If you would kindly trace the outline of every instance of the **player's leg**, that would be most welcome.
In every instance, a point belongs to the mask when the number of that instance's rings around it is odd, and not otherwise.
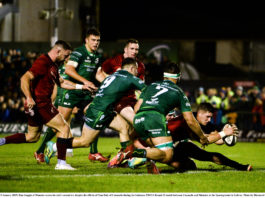
[[[42,126],[32,126],[28,125],[28,129],[27,133],[17,133],[0,139],[0,145],[9,144],[30,143],[32,143],[37,142],[40,136],[42,128]],[[44,162],[44,155],[43,153],[37,154],[35,151],[34,156],[37,161],[37,163],[41,163]]]
[[[5,137],[0,139],[0,145],[8,144],[12,144],[29,143],[34,143],[38,141],[39,140],[40,134],[42,127],[38,126],[35,127],[31,126],[28,125],[28,129],[27,133],[18,133],[8,136]]]
[[[150,144],[151,143],[155,146],[151,148],[141,149],[136,149],[137,152],[136,152],[132,154],[133,158],[138,156],[133,156],[138,153],[141,155],[137,157],[146,157],[153,160],[158,161],[162,163],[166,163],[170,162],[173,155],[173,142],[169,132],[167,129],[166,120],[165,116],[157,112],[153,111],[144,111],[137,114],[134,119],[134,127],[140,138]]]
[[[130,106],[128,106],[124,108],[120,111],[120,115],[125,119],[132,125],[133,125],[133,121],[135,114],[135,113],[132,107]]]
[[[66,163],[66,152],[67,148],[71,148],[73,138],[71,138],[70,129],[70,128],[67,122],[63,119],[62,115],[58,113],[58,114],[49,121],[46,125],[56,130],[57,132],[57,143],[56,141],[57,149],[57,157],[58,161],[56,166],[55,169],[60,170],[76,170],[70,166],[70,165]]]
[[[252,168],[249,164],[245,165],[243,165],[237,162],[230,159],[219,153],[215,152],[208,152],[200,148],[196,145],[191,142],[184,142],[179,144],[180,149],[188,156],[195,159],[202,161],[210,161],[220,165],[224,165],[229,166],[238,170],[244,170],[248,171],[252,169]]]
[[[92,143],[90,145],[90,152],[88,156],[88,159],[91,161],[108,162],[109,161],[109,157],[104,157],[98,150],[98,137],[96,137]],[[84,115],[86,111],[90,104],[91,103],[87,104],[88,101],[91,101],[91,97],[90,99],[87,95],[85,101],[87,105],[83,108]],[[81,104],[82,106],[82,103]]]
[[[116,156],[111,159],[108,165],[109,168],[113,168],[118,166],[120,162],[120,156],[122,153],[123,152],[128,153],[126,152],[131,152],[133,149],[134,148],[133,143],[130,139],[130,133],[134,132],[133,131],[133,128],[131,124],[130,124],[119,114],[117,114],[112,121],[109,126],[111,128],[114,130],[119,132],[120,141],[121,149],[117,154]]]
[[[93,129],[90,127],[85,123],[83,126],[82,131],[82,135],[79,137],[74,137],[72,143],[72,148],[78,148],[85,147],[89,147],[94,140],[99,134],[100,130],[97,130]]]
[[[171,160],[173,156],[173,144],[172,137],[170,136],[166,137],[159,137],[151,138],[152,142],[155,146],[155,148],[147,148],[146,151],[146,157],[153,160],[158,161],[162,163],[169,163]]]
[[[212,155],[212,162],[216,163],[216,164],[229,166],[235,169],[245,171],[250,171],[252,170],[252,166],[248,164],[244,165],[237,162],[228,158],[220,153],[214,152],[209,153]]]

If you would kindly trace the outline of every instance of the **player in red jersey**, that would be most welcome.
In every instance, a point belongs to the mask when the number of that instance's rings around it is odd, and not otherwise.
[[[55,168],[57,170],[76,170],[66,163],[66,149],[69,142],[70,127],[69,126],[58,111],[53,105],[51,99],[55,83],[61,87],[67,89],[86,89],[91,91],[94,89],[86,85],[76,84],[70,81],[61,78],[58,72],[58,65],[68,57],[72,48],[66,41],[58,40],[50,51],[46,54],[41,55],[33,64],[31,68],[21,77],[21,89],[26,97],[25,105],[25,111],[28,117],[28,133],[17,133],[0,139],[0,145],[15,143],[32,143],[38,141],[44,124],[54,129],[57,133],[58,162]]]
[[[138,72],[137,77],[143,80],[144,80],[145,72],[145,67],[143,63],[137,59],[137,56],[139,52],[139,44],[138,40],[134,39],[129,39],[128,41],[127,39],[124,49],[124,53],[108,59],[102,63],[102,66],[98,69],[97,76],[97,80],[101,81],[121,68],[122,62],[125,58],[132,58],[137,60],[138,68]],[[135,93],[135,90],[130,90],[127,95],[123,97],[116,103],[115,110],[118,113],[130,124],[132,125],[134,116],[135,116],[134,107],[137,101]],[[121,147],[125,150],[127,146],[131,145],[129,134],[122,134],[127,138],[124,138],[129,140],[127,141],[121,142]],[[110,162],[108,166],[109,167],[114,167],[115,165],[115,160],[119,154],[113,158]]]

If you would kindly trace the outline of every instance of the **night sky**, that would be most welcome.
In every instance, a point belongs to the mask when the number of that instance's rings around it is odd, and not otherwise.
[[[265,13],[263,6],[248,2],[247,4],[234,5],[226,4],[222,1],[221,5],[216,1],[212,4],[203,5],[199,4],[193,4],[193,2],[189,2],[184,5],[179,5],[179,1],[162,1],[158,2],[154,1],[137,0],[131,1],[126,0],[122,1],[116,1],[104,0],[100,2],[100,28],[101,32],[105,32],[104,37],[107,40],[132,37],[144,39],[156,39],[160,38],[165,39],[265,39]]]

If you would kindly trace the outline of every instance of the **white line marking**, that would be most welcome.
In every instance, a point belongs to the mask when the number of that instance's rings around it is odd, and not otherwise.
[[[131,176],[135,177],[136,176],[142,176],[151,175],[147,173],[140,174],[136,174],[130,173],[132,174],[91,174],[93,175],[79,174],[61,175],[48,175],[48,177],[58,178],[81,177],[89,178],[90,177],[101,177],[108,176],[119,177],[123,176],[124,177]],[[218,170],[213,169],[212,171],[204,170],[193,171],[189,171],[182,173],[178,173],[178,172],[170,174],[166,173],[159,174],[162,176],[169,176],[173,174],[194,174],[207,173],[211,173],[230,172],[247,172],[247,171],[229,170]],[[19,178],[47,178],[47,175],[29,175],[25,176],[23,175],[21,176],[12,176],[10,177],[14,179]],[[255,170],[253,171],[249,171],[252,172],[265,172],[265,170]]]

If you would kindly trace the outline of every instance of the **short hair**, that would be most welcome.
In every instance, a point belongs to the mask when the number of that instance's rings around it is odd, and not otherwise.
[[[216,112],[215,111],[215,109],[212,105],[212,104],[205,102],[201,103],[200,103],[197,108],[197,113],[199,110],[208,111],[212,113]]]
[[[91,36],[89,35],[100,36],[100,31],[96,28],[91,28],[87,31],[86,36],[87,37]]]
[[[55,46],[59,46],[63,48],[65,50],[71,50],[72,52],[73,49],[70,43],[67,42],[62,40],[58,40],[57,42],[56,40]]]
[[[135,38],[131,38],[127,40],[125,44],[125,46],[129,46],[127,45],[131,43],[138,44],[139,44],[138,40],[134,39]]]
[[[123,69],[130,65],[138,66],[137,65],[137,61],[135,59],[131,58],[125,58],[122,62],[122,67],[121,68]]]
[[[174,62],[171,62],[167,63],[164,67],[164,72],[174,74],[179,74],[181,72],[178,64]]]

